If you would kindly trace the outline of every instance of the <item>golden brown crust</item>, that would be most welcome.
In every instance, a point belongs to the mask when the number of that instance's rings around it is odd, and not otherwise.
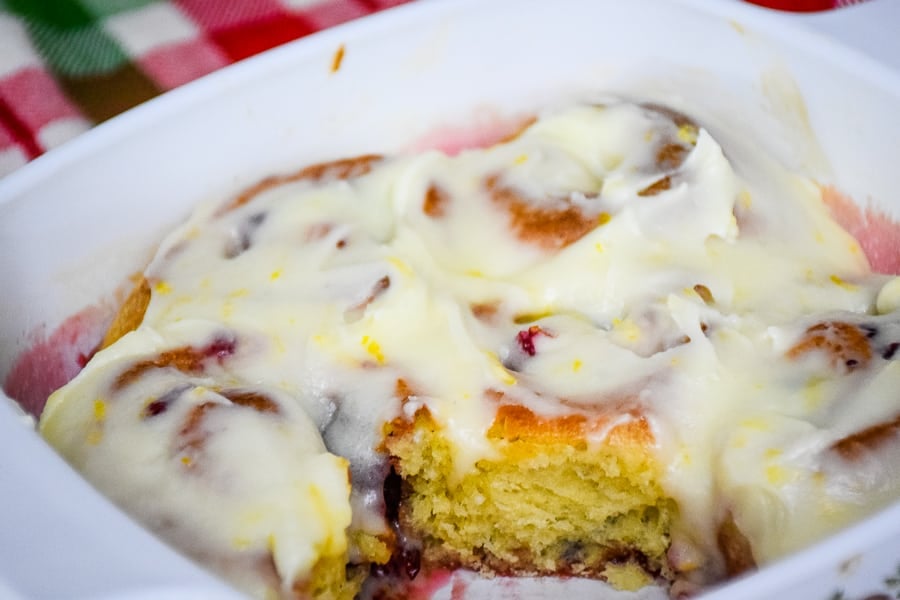
[[[647,102],[639,104],[644,108],[665,116],[671,120],[676,126],[681,127],[685,126],[689,127],[698,128],[697,124],[692,118],[681,112],[667,106],[651,102]]]
[[[195,405],[190,409],[178,434],[176,449],[176,453],[182,457],[182,462],[186,468],[193,469],[197,467],[197,459],[208,439],[208,434],[203,427],[203,422],[212,412],[227,409],[232,409],[236,406],[247,408],[266,414],[279,414],[280,408],[274,401],[264,395],[249,391],[237,390],[225,390],[218,393],[231,401],[232,405],[208,401]]]
[[[681,166],[694,146],[699,128],[695,121],[683,113],[655,103],[642,103],[642,107],[662,115],[669,119],[678,129],[678,140],[672,139],[666,140],[657,148],[655,156],[657,168],[667,172],[675,171]],[[649,187],[657,185],[667,186],[653,193],[667,189],[670,181],[665,183],[661,181]],[[650,193],[641,195],[654,195]]]
[[[400,439],[410,434],[419,425],[423,425],[429,429],[435,429],[436,425],[427,406],[423,405],[417,409],[411,418],[405,417],[401,408],[401,415],[386,423],[382,427],[384,439],[378,449],[381,453],[389,451],[391,439]],[[401,402],[401,407],[406,405],[412,396],[416,395],[416,391],[408,381],[402,378],[398,378],[395,383],[394,395]]]
[[[113,389],[118,390],[134,382],[148,371],[153,369],[172,368],[185,374],[192,375],[202,374],[208,362],[213,361],[220,363],[235,351],[235,343],[233,339],[216,337],[205,346],[201,347],[184,346],[162,352],[156,356],[134,363],[117,377],[113,384]]]
[[[421,556],[421,567],[425,572],[463,569],[475,570],[486,576],[517,577],[574,577],[607,580],[605,574],[611,565],[623,565],[630,563],[644,570],[648,577],[658,575],[658,568],[649,566],[647,557],[636,548],[629,547],[624,543],[619,548],[581,548],[578,543],[573,543],[569,552],[571,558],[567,559],[565,555],[550,568],[538,564],[528,549],[522,548],[517,554],[515,560],[505,560],[487,552],[480,552],[476,561],[467,560],[456,551],[440,545],[427,546]],[[578,561],[576,557],[583,552],[592,554],[592,561],[585,563]]]
[[[470,309],[473,315],[478,319],[485,322],[491,322],[496,315],[500,306],[500,301],[494,301],[492,302],[488,302],[474,303],[470,305]]]
[[[202,424],[208,414],[215,410],[221,409],[224,405],[211,402],[205,402],[193,407],[189,412],[178,434],[175,451],[181,462],[186,469],[196,469],[198,465],[198,456],[201,452],[207,440],[207,434],[203,429]]]
[[[548,250],[558,250],[576,242],[598,225],[598,218],[586,214],[567,199],[559,199],[561,207],[552,209],[537,206],[525,199],[513,188],[502,185],[498,175],[491,175],[485,181],[485,186],[493,202],[507,211],[509,215],[511,229],[521,241],[533,244]]]
[[[427,216],[434,218],[438,218],[445,215],[448,203],[450,202],[450,198],[446,191],[434,184],[429,186],[424,199],[422,209]]]
[[[114,318],[101,343],[101,349],[109,346],[126,334],[136,329],[142,321],[151,297],[151,290],[147,281],[142,275]]]
[[[519,137],[537,121],[537,117],[532,116],[523,120],[514,131],[498,140],[497,145],[513,141]]]
[[[880,446],[895,438],[900,430],[900,414],[892,420],[874,425],[846,437],[834,443],[830,448],[848,460],[856,460],[868,452],[876,450]]]
[[[637,445],[645,448],[649,448],[656,443],[649,421],[642,415],[636,418],[614,426],[609,432],[605,440],[608,445],[615,446],[622,446]]]
[[[684,145],[675,143],[665,143],[657,150],[656,157],[657,166],[665,170],[672,171],[681,166],[689,152],[690,148]]]
[[[795,359],[812,352],[823,352],[828,355],[831,366],[842,371],[852,371],[858,368],[866,368],[872,356],[871,345],[865,330],[856,325],[838,321],[826,321],[812,326],[807,329],[802,340],[787,351],[787,358]]]
[[[223,209],[225,213],[249,202],[258,194],[274,187],[287,183],[304,180],[317,182],[330,179],[341,180],[364,175],[371,171],[374,165],[384,159],[382,155],[368,154],[355,157],[320,163],[308,166],[294,173],[268,177],[244,190],[229,204]]]
[[[641,197],[648,197],[656,195],[671,188],[671,176],[667,175],[639,191],[637,195]]]
[[[408,382],[402,378],[398,378],[395,383],[395,397],[401,401],[401,404],[405,404],[409,400],[411,396],[415,395],[415,392]]]
[[[389,275],[382,277],[374,283],[369,294],[361,301],[357,304],[349,308],[348,312],[362,311],[378,298],[382,294],[389,289],[391,282]]]
[[[304,180],[321,181],[331,179],[342,180],[361,176],[369,173],[375,164],[383,160],[383,155],[368,154],[338,160],[314,164],[306,167],[291,177],[295,180]]]
[[[499,407],[495,418],[487,433],[488,439],[501,439],[509,441],[526,441],[538,443],[568,443],[573,445],[582,444],[591,433],[600,432],[609,427],[610,417],[601,416],[591,419],[582,414],[573,414],[550,418],[540,417],[526,407],[514,404],[504,404]],[[633,418],[609,428],[604,441],[609,445],[650,447],[655,441],[648,422],[641,414]]]
[[[714,304],[714,298],[711,292],[708,287],[702,284],[697,284],[693,286],[693,289],[698,296],[703,300],[705,304]]]
[[[202,372],[204,356],[193,347],[181,347],[160,353],[157,357],[141,361],[134,364],[118,376],[113,385],[114,390],[118,390],[129,385],[151,369],[170,367],[187,374],[198,374]]]
[[[281,411],[278,404],[270,398],[258,392],[247,390],[220,390],[219,394],[230,400],[233,404],[253,409],[259,412],[266,413],[277,414]]]
[[[520,405],[505,404],[499,407],[495,418],[487,433],[488,439],[502,439],[510,441],[524,440],[542,443],[564,441],[578,442],[583,440],[587,429],[587,418],[582,415],[570,415],[553,418],[543,418],[536,415],[528,408]]]
[[[718,528],[717,535],[717,544],[725,563],[727,573],[729,577],[737,576],[756,568],[756,563],[750,544],[733,519],[733,515],[729,512]]]

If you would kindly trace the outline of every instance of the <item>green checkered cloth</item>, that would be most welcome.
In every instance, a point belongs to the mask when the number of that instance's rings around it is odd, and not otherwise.
[[[90,127],[163,92],[239,60],[322,29],[407,1],[399,0],[0,0],[0,176]]]

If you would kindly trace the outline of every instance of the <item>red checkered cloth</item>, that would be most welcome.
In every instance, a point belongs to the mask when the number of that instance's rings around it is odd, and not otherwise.
[[[285,42],[410,0],[0,0],[0,177],[91,127],[145,100],[236,61]],[[747,0],[771,8],[799,11],[823,10],[855,3],[863,0]]]
[[[229,64],[291,40],[410,0],[0,0],[0,178],[33,158],[132,106]]]

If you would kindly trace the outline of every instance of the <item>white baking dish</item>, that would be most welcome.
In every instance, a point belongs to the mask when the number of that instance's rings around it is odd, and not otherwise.
[[[313,36],[229,68],[133,110],[33,162],[0,182],[0,375],[4,380],[18,355],[77,311],[110,298],[141,265],[164,230],[184,217],[196,201],[225,197],[263,176],[315,161],[354,154],[404,150],[436,129],[490,124],[557,102],[612,92],[650,98],[684,109],[726,140],[726,150],[736,155],[753,145],[825,183],[833,184],[863,205],[870,202],[900,217],[897,162],[900,152],[900,78],[893,70],[806,28],[804,22],[736,2],[689,0],[455,1],[418,3]],[[9,402],[0,402],[0,532],[0,596],[16,598],[229,598],[234,593],[154,539],[98,495],[42,442]],[[709,596],[713,598],[808,598],[855,597],[890,589],[883,580],[900,569],[900,507],[899,503],[878,516]],[[331,73],[332,56],[342,44],[346,51],[340,71]],[[882,15],[899,17],[893,0],[880,0]]]

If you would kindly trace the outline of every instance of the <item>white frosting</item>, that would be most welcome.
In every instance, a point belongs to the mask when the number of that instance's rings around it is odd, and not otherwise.
[[[828,217],[815,186],[766,162],[733,166],[708,132],[677,125],[664,113],[632,104],[576,107],[545,116],[514,141],[450,157],[434,152],[382,161],[367,175],[348,180],[298,181],[267,189],[237,208],[202,207],[164,242],[146,273],[154,293],[142,326],[96,357],[74,381],[51,397],[42,420],[43,433],[87,477],[154,527],[166,520],[195,554],[220,554],[240,539],[256,550],[272,549],[279,574],[289,582],[307,572],[324,539],[342,545],[352,503],[354,526],[376,533],[384,530],[380,492],[387,465],[379,450],[383,423],[425,405],[452,441],[459,475],[493,451],[484,437],[498,405],[484,399],[490,389],[547,417],[580,411],[590,415],[627,398],[651,423],[666,490],[681,506],[676,536],[714,555],[716,524],[730,511],[761,562],[769,561],[898,496],[898,476],[890,461],[865,459],[860,469],[831,448],[838,440],[900,414],[900,399],[888,392],[900,385],[900,367],[876,355],[868,365],[845,375],[815,353],[788,359],[809,326],[823,319],[860,322],[897,307],[897,284],[871,274],[859,246]],[[204,401],[229,403],[215,391],[224,388],[258,389],[281,407],[278,416],[243,407],[211,412],[203,470],[186,470],[170,447],[190,408]],[[235,340],[235,352],[193,376],[156,368],[114,394],[109,387],[128,365],[186,345],[202,347],[218,336]],[[589,225],[562,243],[539,225],[529,231],[516,213],[542,210],[541,224],[568,210]],[[158,417],[139,418],[148,401],[186,384],[191,386]],[[658,153],[667,142],[683,151],[674,164],[660,164]],[[415,392],[404,410],[395,390],[400,378]],[[535,324],[533,357],[516,339]],[[344,461],[349,461],[355,490],[350,500]],[[492,306],[493,315],[477,317],[472,306]],[[430,187],[442,201],[425,211]],[[646,191],[668,175],[668,190]],[[311,485],[328,501],[310,500]],[[95,400],[106,403],[99,425]]]
[[[218,324],[199,320],[174,323],[157,329],[143,328],[125,336],[115,345],[97,355],[88,368],[65,389],[67,394],[79,402],[60,402],[55,395],[42,416],[42,433],[65,453],[67,459],[107,495],[192,556],[227,573],[246,590],[261,597],[269,584],[260,580],[259,566],[270,551],[277,573],[288,585],[307,574],[321,553],[339,553],[346,548],[345,528],[350,524],[348,461],[327,452],[313,419],[314,409],[299,405],[294,398],[276,389],[261,388],[278,406],[278,417],[233,405],[214,389],[232,383],[232,377],[215,369],[203,376],[190,377],[168,370],[149,370],[139,383],[110,394],[111,380],[135,361],[134,356],[148,356],[176,345],[204,340],[218,331]],[[193,434],[182,435],[189,411],[206,403],[212,404],[196,430],[205,442],[199,447],[192,447]],[[149,403],[170,394],[168,409],[154,417],[141,418]]]

